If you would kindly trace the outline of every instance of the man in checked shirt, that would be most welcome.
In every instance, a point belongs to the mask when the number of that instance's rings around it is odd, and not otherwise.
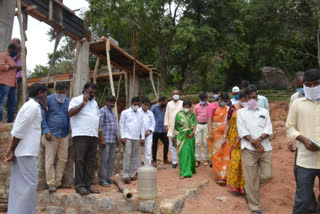
[[[112,182],[110,178],[112,175],[116,153],[117,129],[118,131],[116,114],[112,111],[115,106],[116,99],[113,95],[106,98],[106,105],[100,109],[100,127],[103,133],[104,139],[106,143],[106,147],[103,149],[100,145],[100,154],[101,158],[100,163],[100,185],[105,187],[109,187]]]

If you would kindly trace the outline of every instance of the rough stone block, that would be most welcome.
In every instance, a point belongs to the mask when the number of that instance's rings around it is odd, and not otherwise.
[[[87,196],[82,196],[80,200],[80,204],[86,206],[91,206],[95,207],[97,202],[97,200],[94,196],[90,195],[85,195]]]
[[[80,202],[81,196],[80,196],[77,194],[64,194],[63,196],[62,194],[61,201],[61,205],[64,205],[70,207],[78,207]]]
[[[64,214],[64,209],[60,207],[51,206],[47,206],[46,210],[47,214]]]
[[[153,213],[154,205],[155,202],[152,200],[141,200],[140,202],[139,200],[137,211],[145,213]]]
[[[56,193],[51,193],[50,196],[50,202],[51,204],[56,206],[60,206],[61,202],[61,195]]]
[[[117,201],[117,208],[119,212],[133,212],[134,210],[134,202],[133,200],[127,201],[129,200],[120,199],[118,200]]]
[[[85,207],[80,209],[80,214],[95,214],[95,212],[90,208]]]
[[[38,192],[37,197],[37,203],[40,204],[44,204],[49,203],[50,199],[49,196],[49,192],[47,191],[40,191],[42,192]]]
[[[166,214],[175,214],[179,213],[179,211],[183,208],[185,200],[185,197],[182,195],[175,198],[166,199],[160,202],[160,209],[161,213]]]
[[[107,198],[105,198],[98,200],[98,210],[101,211],[111,211],[113,210],[115,206],[115,202],[113,198],[109,197]]]
[[[69,209],[66,209],[65,214],[77,214],[80,213],[76,210],[71,208],[67,208]]]

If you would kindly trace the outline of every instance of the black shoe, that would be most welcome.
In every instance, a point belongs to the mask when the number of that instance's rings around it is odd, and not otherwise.
[[[254,210],[253,209],[252,214],[262,214],[262,211],[260,210]]]
[[[89,192],[85,187],[81,187],[76,189],[76,193],[77,193],[81,195],[88,195],[89,193]]]
[[[110,184],[114,184],[114,180],[112,179],[107,179],[107,182]]]
[[[49,187],[48,191],[51,193],[56,192],[56,187],[52,186],[50,187]]]
[[[89,193],[94,194],[98,194],[101,192],[90,187],[87,188],[87,189]]]
[[[172,168],[176,168],[178,164],[172,164]]]
[[[127,178],[123,178],[124,183],[126,184],[130,184],[131,180],[128,176]]]

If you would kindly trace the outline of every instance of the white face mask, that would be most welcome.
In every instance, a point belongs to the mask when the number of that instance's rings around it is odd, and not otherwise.
[[[188,113],[190,110],[190,108],[184,108],[185,113]]]
[[[140,107],[136,105],[132,105],[131,108],[134,109],[132,110],[136,112],[139,108]]]
[[[320,86],[318,86],[311,88],[304,85],[304,89],[305,97],[310,100],[316,100],[320,98]]]
[[[175,100],[179,100],[180,96],[178,95],[173,95],[173,99]]]
[[[247,107],[247,102],[240,102],[240,105],[243,107]]]

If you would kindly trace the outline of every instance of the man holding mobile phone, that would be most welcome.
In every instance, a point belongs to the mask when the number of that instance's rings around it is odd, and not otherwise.
[[[102,145],[103,149],[105,146],[105,141],[101,139],[103,135],[99,129],[99,125],[100,111],[97,103],[94,98],[97,92],[97,87],[94,83],[87,82],[84,87],[83,94],[77,97],[72,98],[70,102],[69,107],[68,114],[70,118],[70,122],[72,133],[73,146],[74,150],[75,174],[75,178],[74,185],[77,193],[81,195],[86,195],[90,193],[100,193],[91,187],[92,180],[94,172],[94,164],[96,159],[97,145],[99,140]],[[100,140],[97,138],[100,137]]]

